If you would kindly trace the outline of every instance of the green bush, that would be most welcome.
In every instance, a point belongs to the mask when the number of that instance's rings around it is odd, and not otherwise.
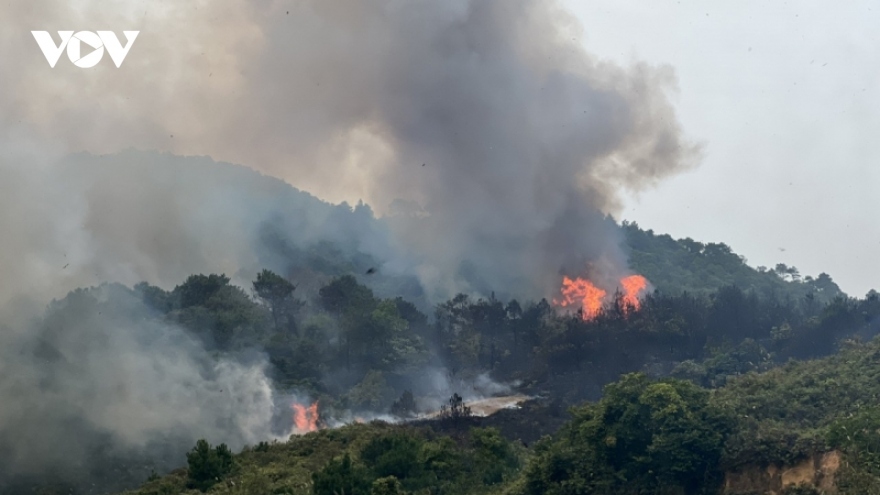
[[[350,455],[347,452],[341,460],[337,459],[332,460],[322,469],[312,475],[314,495],[338,495],[342,494],[349,495],[369,495],[371,491],[371,478],[365,468],[352,462]]]
[[[403,495],[404,492],[401,484],[399,480],[393,476],[390,476],[377,479],[372,483],[370,495]]]
[[[206,440],[200,438],[192,450],[187,455],[189,485],[204,492],[232,470],[234,462],[232,453],[224,443],[212,449]]]
[[[509,476],[515,473],[520,466],[519,459],[511,444],[501,436],[500,432],[494,428],[473,428],[471,432],[471,441],[473,449],[474,465],[480,476],[482,483],[486,485],[493,485],[503,482]]]
[[[526,470],[525,492],[535,495],[622,493],[650,493],[658,487],[664,487],[674,492],[689,494],[716,493],[723,474],[717,469],[730,424],[726,417],[710,405],[708,392],[689,382],[669,379],[655,382],[640,374],[630,374],[605,388],[604,398],[597,403],[574,410],[574,418],[554,442],[545,442],[536,447],[535,459]]]
[[[837,420],[830,425],[828,436],[828,440],[830,444],[845,451],[852,462],[876,476],[880,474],[880,408],[873,407],[863,409],[848,417]]]
[[[420,476],[422,469],[419,459],[419,453],[424,441],[404,432],[396,434],[375,438],[367,444],[361,453],[361,457],[367,465],[369,465],[377,477],[384,477],[393,476],[399,479],[403,479]]]

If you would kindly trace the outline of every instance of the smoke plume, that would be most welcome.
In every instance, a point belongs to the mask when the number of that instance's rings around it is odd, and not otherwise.
[[[618,275],[626,267],[613,229],[603,218],[619,209],[617,192],[622,188],[639,189],[694,163],[698,149],[683,140],[669,97],[676,83],[668,67],[619,67],[586,54],[579,25],[555,3],[531,0],[478,2],[326,1],[241,2],[231,0],[157,3],[53,2],[12,2],[0,40],[4,58],[15,62],[3,77],[8,89],[0,98],[7,125],[18,123],[61,149],[111,153],[132,146],[201,155],[251,166],[332,201],[365,199],[379,214],[395,214],[399,246],[409,255],[404,265],[417,272],[436,298],[457,291],[504,290],[516,296],[544,296],[559,283],[559,272],[581,272],[590,261],[597,277]],[[107,59],[92,71],[76,68],[64,58],[50,70],[29,30],[97,29],[101,26],[142,31],[120,70]],[[158,252],[149,263],[164,264],[168,256]]]
[[[227,443],[233,448],[271,438],[274,395],[262,358],[251,358],[247,360],[215,359],[200,344],[182,330],[162,322],[130,290],[118,285],[106,285],[93,289],[76,291],[51,305],[45,314],[28,321],[5,322],[0,338],[0,396],[5,398],[0,409],[0,446],[5,458],[0,470],[0,492],[7,488],[6,483],[30,476],[73,482],[80,479],[99,484],[99,490],[143,481],[152,469],[161,472],[186,462],[183,455],[199,437]],[[121,466],[131,472],[133,477],[105,472]]]
[[[60,296],[77,286],[145,280],[168,288],[189,273],[228,273],[240,285],[264,266],[284,263],[278,244],[340,239],[383,262],[380,271],[417,275],[434,301],[460,291],[521,297],[551,296],[563,274],[591,270],[591,277],[614,279],[627,269],[616,228],[606,215],[619,211],[619,190],[639,190],[694,164],[700,150],[682,138],[671,101],[676,79],[669,67],[617,66],[592,57],[583,49],[581,28],[556,2],[540,0],[480,1],[203,0],[166,2],[15,0],[4,4],[0,30],[0,226],[0,302],[18,307]],[[53,458],[55,445],[91,445],[83,439],[105,435],[116,449],[143,449],[160,432],[183,431],[237,444],[265,436],[272,391],[258,365],[209,364],[205,351],[174,328],[146,321],[133,302],[124,315],[72,309],[63,329],[49,330],[24,318],[21,310],[5,312],[0,337],[0,396],[22,398],[0,404],[0,448],[15,454],[7,467],[24,472],[37,465],[72,464],[79,451]],[[29,31],[81,30],[141,31],[120,69],[106,57],[95,69],[78,69],[63,56],[51,70]],[[225,167],[215,178],[212,159],[242,164],[334,202],[364,200],[389,224],[393,237],[378,228],[358,230],[335,217],[331,208],[297,210],[301,217],[284,216],[286,205],[304,203],[280,182],[258,180]],[[110,287],[88,294],[100,305]],[[131,148],[175,154],[124,152]]]

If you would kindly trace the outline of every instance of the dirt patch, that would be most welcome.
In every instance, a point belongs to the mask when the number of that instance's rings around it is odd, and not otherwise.
[[[732,472],[728,472],[725,477],[725,493],[731,495],[743,493],[770,495],[780,495],[786,488],[803,484],[812,486],[824,493],[831,495],[836,494],[835,477],[841,463],[841,454],[837,451],[831,451],[826,453],[816,455],[795,464],[787,466],[783,466],[772,464],[766,467],[756,466],[747,466]]]
[[[838,451],[832,451],[823,455],[819,465],[820,476],[818,484],[819,488],[827,492],[832,493],[835,491],[835,477],[841,465],[841,453]]]
[[[509,396],[493,397],[471,401],[466,401],[465,405],[470,408],[473,416],[478,417],[485,417],[490,416],[504,409],[517,409],[523,403],[529,401],[531,397],[524,395],[513,395]],[[440,411],[434,411],[419,416],[417,419],[432,419],[439,416]]]

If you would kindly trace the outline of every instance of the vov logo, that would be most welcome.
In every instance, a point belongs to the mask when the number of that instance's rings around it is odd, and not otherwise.
[[[66,49],[68,57],[73,64],[81,68],[91,68],[98,64],[103,57],[106,48],[117,68],[121,65],[140,31],[122,31],[128,43],[123,47],[116,35],[111,31],[99,31],[95,32],[87,31],[58,31],[61,43],[57,46],[48,31],[31,31],[50,66],[54,68],[63,51]],[[84,55],[83,44],[92,50]]]

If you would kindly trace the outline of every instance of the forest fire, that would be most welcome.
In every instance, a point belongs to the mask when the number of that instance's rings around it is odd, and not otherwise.
[[[301,404],[295,403],[292,406],[294,413],[295,432],[301,434],[316,431],[318,430],[317,421],[318,423],[318,401],[309,406],[305,406]]]
[[[561,289],[562,298],[553,300],[554,304],[564,308],[569,307],[580,308],[583,319],[587,321],[594,319],[599,314],[607,300],[608,292],[598,287],[588,279],[578,277],[574,279],[564,276]],[[647,287],[649,281],[640,275],[631,275],[621,279],[619,283],[621,300],[625,312],[639,309],[641,303],[639,298]]]
[[[553,303],[561,307],[578,306],[582,309],[584,319],[588,320],[597,316],[602,307],[603,301],[606,295],[606,291],[596,287],[593,283],[586,279],[579,277],[573,280],[564,275],[561,291],[564,299],[560,300],[553,299]]]
[[[625,310],[633,309],[637,311],[640,307],[639,295],[647,288],[647,280],[643,277],[639,275],[631,275],[621,279],[620,284],[623,289],[622,297]]]

